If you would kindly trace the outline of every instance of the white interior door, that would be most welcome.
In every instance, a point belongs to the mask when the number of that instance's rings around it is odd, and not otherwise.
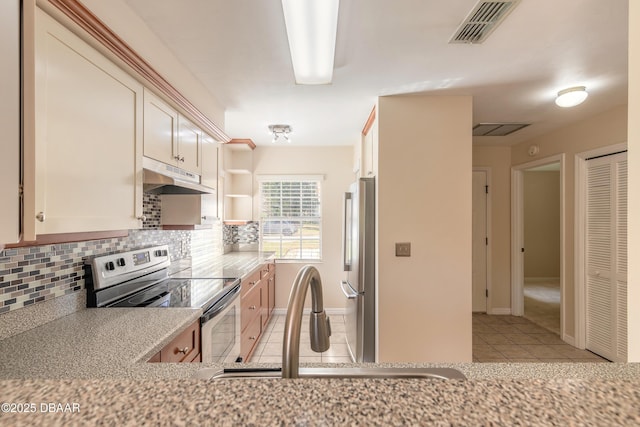
[[[472,308],[473,312],[487,312],[487,247],[488,243],[487,226],[487,172],[473,170],[473,176],[472,199],[472,292]]]
[[[618,154],[587,160],[586,244],[585,270],[586,284],[586,348],[608,359],[618,362],[626,362],[627,354],[627,313],[626,309],[627,295],[627,153]]]

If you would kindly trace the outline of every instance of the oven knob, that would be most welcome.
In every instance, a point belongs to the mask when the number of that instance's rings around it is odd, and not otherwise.
[[[119,258],[118,260],[117,258],[116,264],[121,267],[125,266],[126,263],[124,258]]]
[[[107,271],[113,271],[115,268],[114,263],[110,261],[106,263],[105,267]]]

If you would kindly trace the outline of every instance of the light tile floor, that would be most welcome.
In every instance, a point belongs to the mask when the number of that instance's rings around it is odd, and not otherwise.
[[[302,326],[300,342],[300,363],[311,363],[315,362],[330,363],[349,363],[352,361],[347,348],[345,336],[345,328],[343,316],[339,315],[330,315],[332,334],[330,340],[330,347],[328,351],[321,353],[315,353],[310,346],[309,323],[308,316],[304,315],[302,322]],[[251,358],[250,362],[261,363],[278,363],[282,361],[282,353],[285,315],[273,315],[266,327],[265,332]]]
[[[473,362],[534,362],[606,362],[608,361],[588,351],[578,349],[562,341],[559,336],[525,318],[505,315],[490,315],[473,313]],[[345,341],[345,329],[343,317],[339,315],[331,315],[332,336],[330,349],[326,352],[316,353],[311,350],[307,315],[303,318],[300,349],[300,363],[320,362],[325,363],[350,363],[351,359]],[[257,363],[281,363],[282,353],[285,315],[274,315],[267,325],[263,336],[250,361]]]
[[[490,315],[474,313],[472,318],[473,324],[473,362],[606,362],[608,361],[591,352],[578,349],[562,341],[558,335],[542,327],[523,317],[504,315]]]

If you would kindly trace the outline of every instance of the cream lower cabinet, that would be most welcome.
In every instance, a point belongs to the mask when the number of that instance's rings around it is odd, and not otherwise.
[[[25,159],[25,172],[35,174],[35,189],[25,189],[25,194],[34,191],[33,211],[28,211],[25,203],[25,231],[35,222],[35,234],[64,233],[132,229],[141,227],[142,203],[142,130],[143,88],[141,84],[97,51],[38,8],[36,15],[35,62],[35,142],[34,159]]]

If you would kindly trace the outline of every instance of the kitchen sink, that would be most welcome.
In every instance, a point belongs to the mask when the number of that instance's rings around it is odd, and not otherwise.
[[[395,379],[402,378],[435,379],[446,380],[451,379],[464,380],[467,378],[459,371],[452,368],[392,368],[358,367],[345,368],[341,367],[332,368],[322,367],[300,367],[299,372],[299,378],[381,378]],[[198,371],[193,377],[199,379],[277,379],[282,377],[282,368],[231,368],[227,369],[215,368],[205,368]]]

